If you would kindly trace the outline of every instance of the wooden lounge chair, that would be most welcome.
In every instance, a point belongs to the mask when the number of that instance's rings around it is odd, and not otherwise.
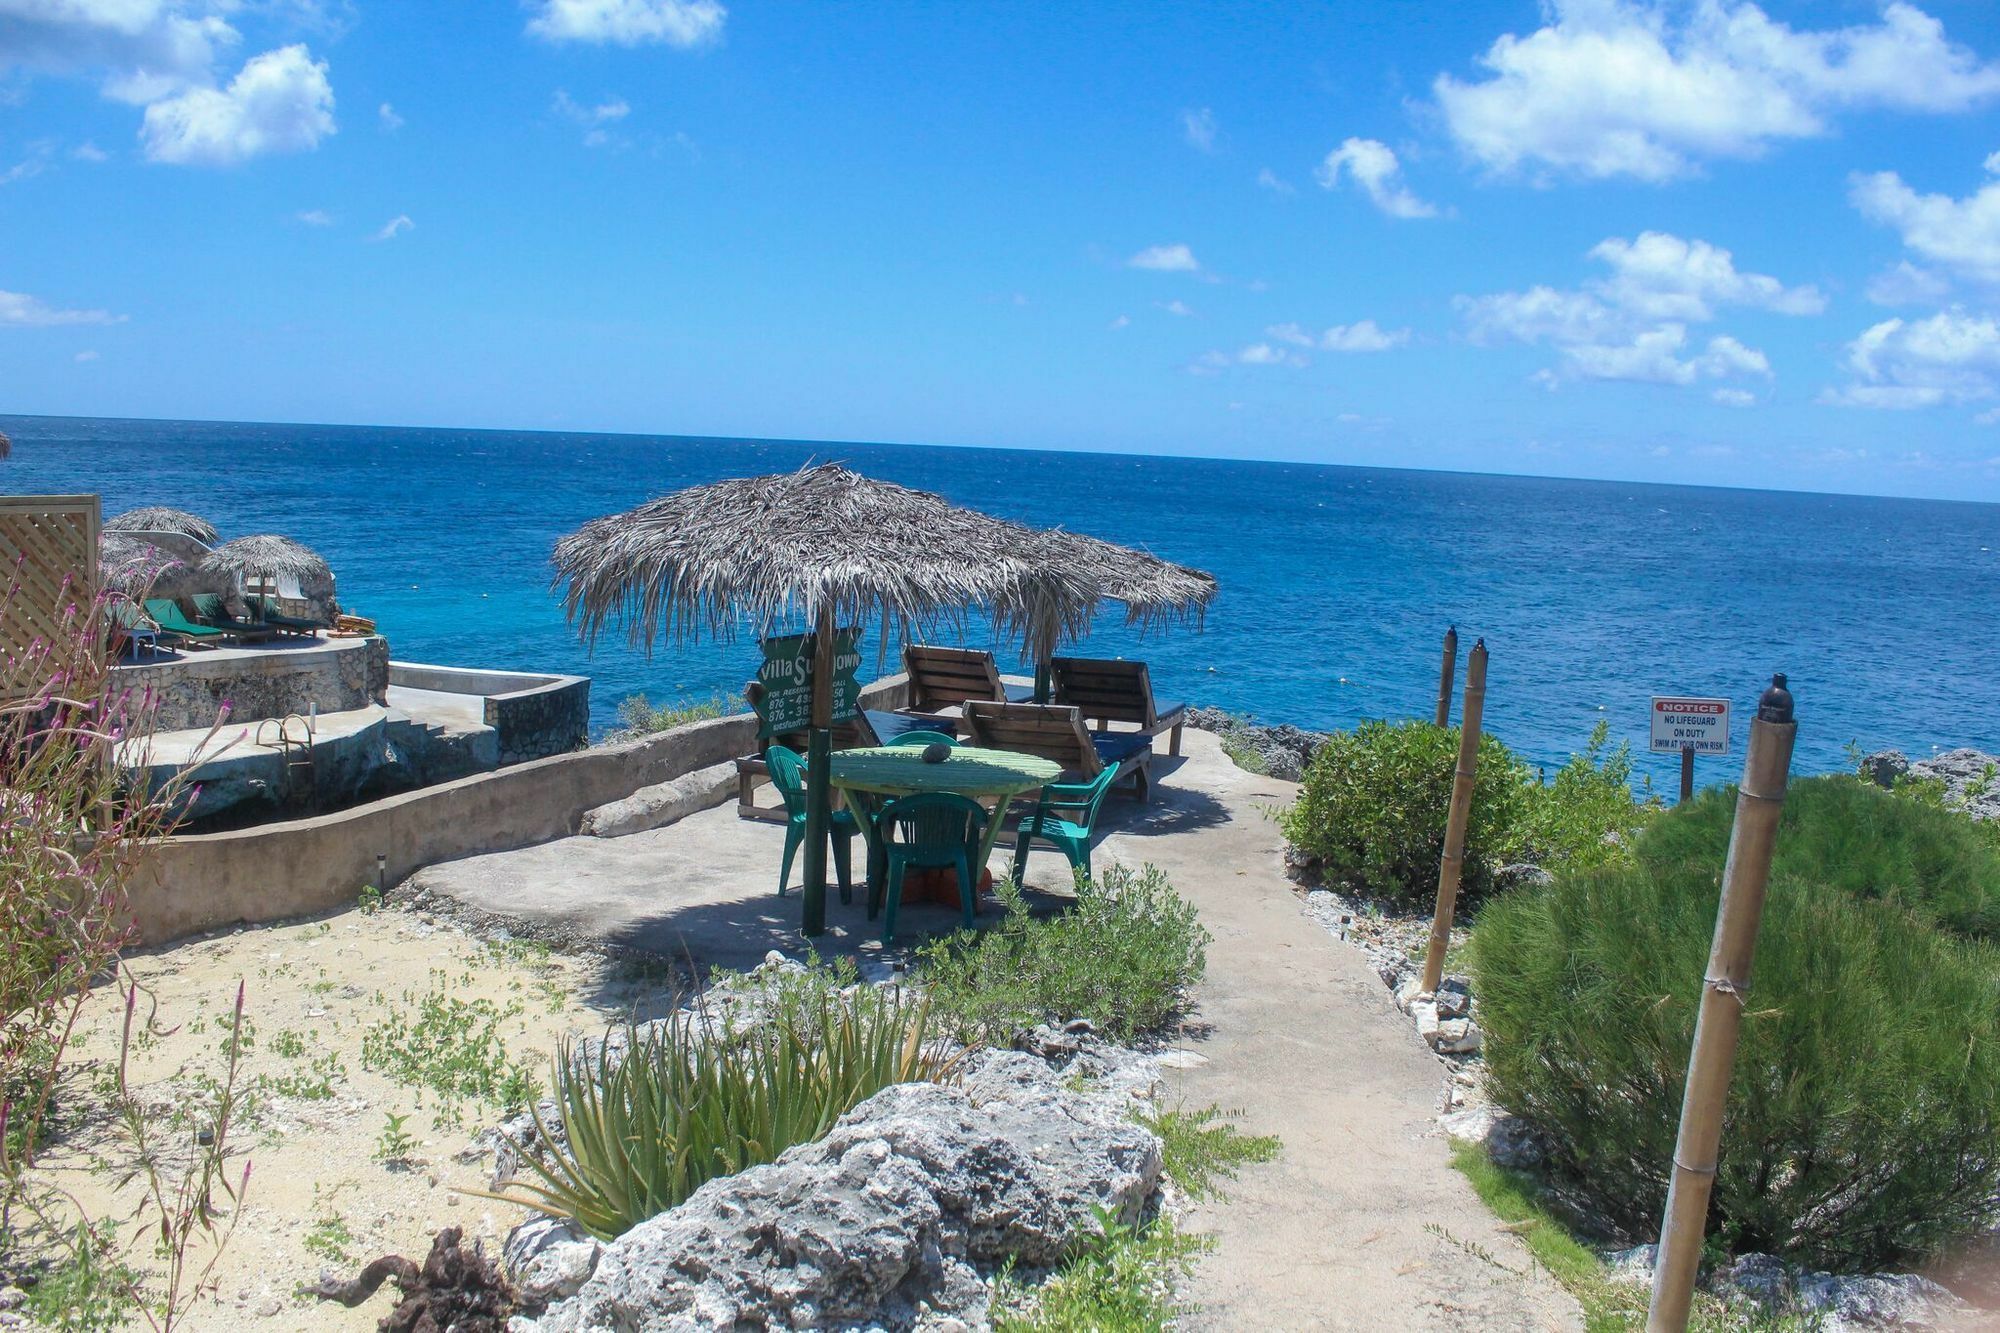
[[[146,615],[157,625],[160,634],[170,637],[186,647],[213,647],[231,637],[227,630],[200,624],[186,616],[177,602],[169,598],[148,598],[144,603]]]
[[[997,702],[1024,701],[1033,698],[1033,686],[1011,686],[1002,681],[991,652],[942,646],[911,644],[904,649],[904,667],[909,679],[909,698],[902,711],[929,725],[939,720],[943,710],[957,708],[970,700]]]
[[[1057,657],[1051,660],[1052,701],[1076,707],[1101,732],[1113,732],[1112,722],[1136,725],[1135,734],[1150,738],[1170,732],[1169,754],[1179,756],[1187,706],[1178,702],[1159,704],[1154,697],[1147,664],[1141,661]]]
[[[212,593],[197,593],[190,598],[197,622],[227,631],[243,642],[257,642],[270,639],[278,633],[278,629],[250,620],[240,620],[231,616],[222,596]]]
[[[1039,755],[1064,766],[1064,782],[1091,782],[1107,769],[1115,772],[1113,783],[1132,777],[1136,797],[1143,802],[1150,798],[1151,737],[1135,731],[1092,733],[1085,729],[1082,712],[1074,706],[972,701],[964,705],[966,730],[972,745]]]
[[[313,637],[327,626],[317,621],[292,617],[279,612],[276,597],[258,594],[249,596],[247,600],[253,616],[257,622],[270,628],[276,633]]]

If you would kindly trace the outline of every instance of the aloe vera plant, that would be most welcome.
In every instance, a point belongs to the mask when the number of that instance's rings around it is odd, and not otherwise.
[[[713,1022],[701,1008],[684,1009],[658,1024],[626,1028],[623,1049],[609,1040],[581,1048],[565,1042],[553,1061],[553,1093],[561,1134],[534,1112],[541,1153],[525,1155],[536,1180],[516,1180],[506,1198],[576,1222],[605,1241],[680,1203],[707,1181],[772,1160],[789,1147],[822,1137],[841,1115],[879,1090],[896,1083],[950,1078],[958,1058],[931,1034],[929,1002],[899,989],[842,986],[843,974],[816,968],[801,976],[772,982],[762,1017],[743,1025]]]

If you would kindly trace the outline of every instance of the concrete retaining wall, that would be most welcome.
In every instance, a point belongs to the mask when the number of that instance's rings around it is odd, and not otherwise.
[[[387,640],[373,636],[362,639],[324,639],[310,645],[294,643],[269,651],[188,655],[175,660],[118,667],[116,680],[121,688],[151,687],[159,703],[154,725],[162,731],[212,727],[224,702],[228,703],[230,722],[243,723],[295,713],[303,715],[315,704],[321,713],[342,712],[382,703],[389,677]]]
[[[377,854],[384,856],[390,886],[427,864],[546,842],[574,834],[585,812],[661,782],[749,753],[758,746],[754,715],[703,721],[626,744],[595,747],[505,768],[321,816],[236,831],[167,839],[131,891],[134,921],[144,943],[157,944],[229,924],[265,922],[321,912],[352,904],[363,887],[375,883]],[[865,688],[861,703],[870,708],[898,708],[907,697],[907,678],[897,674]]]

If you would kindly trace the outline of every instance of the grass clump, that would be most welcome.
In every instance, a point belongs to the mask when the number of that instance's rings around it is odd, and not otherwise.
[[[963,931],[925,945],[920,952],[923,980],[941,1016],[962,1040],[1004,1044],[1041,1023],[1085,1019],[1109,1039],[1122,1042],[1164,1027],[1181,1006],[1186,991],[1202,976],[1209,937],[1192,905],[1178,895],[1159,868],[1149,866],[1137,872],[1115,866],[1093,881],[1079,881],[1076,907],[1047,919],[1035,917],[1014,885],[998,886],[1005,913],[999,923],[983,931]]]
[[[683,698],[657,705],[651,703],[644,693],[627,696],[618,704],[617,713],[620,725],[604,736],[605,743],[616,743],[634,740],[694,723],[725,716],[732,710],[720,694],[704,699]]]
[[[1274,1160],[1282,1145],[1275,1136],[1246,1136],[1219,1107],[1210,1107],[1191,1111],[1181,1107],[1139,1112],[1135,1120],[1162,1140],[1164,1173],[1190,1197],[1198,1200],[1219,1197],[1221,1182],[1233,1180],[1243,1166]]]
[[[1984,1224],[2000,1184],[2000,951],[1965,934],[1983,918],[1973,895],[1955,882],[1969,856],[1956,833],[1913,805],[1838,778],[1795,784],[1780,834],[1729,1105],[1710,1231],[1729,1252],[1763,1251],[1829,1271],[1853,1271],[1920,1263]],[[1730,793],[1716,791],[1666,815],[1638,841],[1633,864],[1559,874],[1551,887],[1510,893],[1485,907],[1469,956],[1486,1039],[1489,1081],[1498,1101],[1553,1134],[1552,1171],[1614,1225],[1650,1235],[1662,1211],[1694,1021],[1715,919]]]
[[[438,1096],[436,1117],[440,1124],[461,1124],[466,1103],[482,1104],[502,1110],[516,1110],[534,1100],[538,1085],[532,1069],[511,1059],[503,1035],[504,1026],[525,1012],[519,1001],[502,1008],[485,999],[466,1001],[451,996],[449,976],[440,969],[432,969],[430,990],[421,996],[407,990],[402,997],[407,1009],[393,1010],[363,1032],[362,1067],[382,1072],[396,1081]]]
[[[682,1009],[657,1024],[622,1029],[623,1042],[564,1043],[552,1064],[559,1133],[535,1112],[538,1150],[524,1159],[538,1181],[516,1180],[512,1200],[575,1221],[604,1241],[683,1201],[706,1181],[773,1160],[789,1147],[822,1137],[842,1114],[890,1084],[949,1078],[957,1059],[933,1039],[929,1001],[897,989],[853,985],[852,967],[817,967],[765,981],[760,1016],[740,1027],[732,1020],[714,1021],[704,1008]]]
[[[1181,1233],[1166,1216],[1136,1225],[1122,1222],[1108,1210],[1099,1209],[1099,1231],[1047,1282],[1030,1291],[1005,1278],[997,1285],[993,1315],[994,1333],[1158,1333],[1190,1310],[1174,1296],[1177,1283],[1191,1273],[1195,1259],[1213,1243],[1206,1237]]]
[[[1329,737],[1306,771],[1298,799],[1281,817],[1287,840],[1320,863],[1329,878],[1391,901],[1428,902],[1435,891],[1459,743],[1459,730],[1419,721],[1372,721]],[[1470,899],[1488,890],[1495,870],[1512,859],[1520,842],[1519,825],[1527,808],[1528,773],[1502,742],[1482,734],[1461,879],[1461,892]]]

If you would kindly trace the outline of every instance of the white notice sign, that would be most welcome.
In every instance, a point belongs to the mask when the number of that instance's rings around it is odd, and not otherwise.
[[[1652,698],[1651,721],[1651,751],[1672,752],[1691,749],[1698,754],[1728,754],[1730,747],[1729,723],[1730,701],[1719,698],[1656,697]]]

